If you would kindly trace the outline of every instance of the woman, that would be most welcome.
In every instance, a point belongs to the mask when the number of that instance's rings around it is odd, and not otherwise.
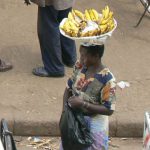
[[[85,119],[90,129],[91,134],[94,141],[92,145],[84,150],[108,150],[108,116],[112,115],[114,110],[115,110],[115,88],[116,84],[115,83],[115,79],[113,75],[110,71],[102,62],[102,58],[104,51],[104,45],[93,45],[83,44],[80,48],[80,52],[83,62],[83,66],[81,70],[79,68],[76,72],[75,70],[73,75],[68,81],[68,85],[65,91],[64,96],[64,103],[68,102],[70,106],[74,109],[80,109],[84,112],[85,116]],[[61,145],[61,150],[63,149]]]

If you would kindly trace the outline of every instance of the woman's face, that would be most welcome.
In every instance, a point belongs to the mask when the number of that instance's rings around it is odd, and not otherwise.
[[[86,49],[83,47],[81,47],[80,50],[80,63],[86,66],[87,67],[94,65],[97,61],[97,57],[95,56],[90,55],[92,54],[87,53]]]

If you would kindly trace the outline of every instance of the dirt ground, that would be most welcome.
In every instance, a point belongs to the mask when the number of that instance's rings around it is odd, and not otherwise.
[[[0,0],[0,49],[0,57],[13,63],[14,69],[11,71],[4,73],[0,73],[0,118],[5,118],[11,122],[13,132],[17,135],[27,135],[32,134],[43,135],[58,135],[58,121],[60,116],[62,105],[62,97],[66,82],[68,77],[71,75],[72,69],[66,68],[66,76],[60,79],[50,78],[41,78],[33,76],[31,72],[33,68],[42,64],[40,50],[38,42],[36,30],[37,14],[37,6],[34,5],[27,7],[23,4],[23,0]],[[118,23],[118,27],[111,39],[106,44],[106,50],[104,58],[104,61],[109,67],[115,75],[118,81],[123,80],[127,81],[131,83],[131,87],[123,91],[118,90],[117,95],[117,105],[116,112],[110,120],[111,132],[112,136],[142,136],[144,112],[149,110],[150,103],[149,99],[150,91],[150,37],[150,19],[147,13],[138,29],[133,27],[138,21],[143,10],[143,7],[138,0],[93,0],[95,1],[87,0],[83,0],[81,1],[76,1],[75,7],[82,11],[86,8],[94,8],[100,11],[107,3],[114,12],[115,16]],[[77,43],[77,52],[78,48],[79,43]]]
[[[128,150],[126,149],[131,150],[142,150],[142,139],[135,139],[129,138],[131,139],[123,138],[114,138],[110,140],[109,146],[109,150]],[[18,150],[33,150],[34,148],[28,145],[29,143],[26,138],[24,139],[23,140],[23,141],[17,144],[17,146]],[[60,140],[59,138],[52,138],[51,141],[51,145],[50,143],[51,149],[52,150],[59,150],[59,146]],[[43,149],[38,149],[41,150],[45,150]]]

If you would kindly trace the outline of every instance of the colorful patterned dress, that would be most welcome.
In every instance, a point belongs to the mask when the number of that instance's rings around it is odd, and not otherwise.
[[[102,105],[111,110],[115,110],[115,104],[116,100],[115,95],[116,88],[115,79],[113,75],[108,68],[103,69],[103,70],[98,73],[95,74],[94,77],[87,80],[85,80],[85,74],[87,70],[84,66],[82,69],[76,68],[73,75],[68,81],[67,87],[72,90],[73,94],[78,96],[82,98],[86,101],[93,104]],[[108,135],[109,125],[108,116],[101,115],[97,114],[98,115],[86,116],[85,115],[85,119],[87,123],[90,128],[91,134],[93,138],[94,142],[91,146],[85,149],[86,150],[108,150]],[[62,145],[60,149],[61,150],[63,150]]]

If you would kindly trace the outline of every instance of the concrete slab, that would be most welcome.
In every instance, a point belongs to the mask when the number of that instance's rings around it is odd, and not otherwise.
[[[36,33],[37,7],[34,5],[27,7],[21,1],[15,0],[0,0],[0,15],[1,13],[0,22],[0,57],[13,63],[14,67],[12,71],[4,73],[0,73],[0,118],[5,118],[9,121],[12,128],[11,129],[17,135],[59,135],[58,126],[58,122],[60,117],[62,105],[62,97],[66,82],[68,77],[71,75],[72,69],[66,68],[66,76],[60,79],[48,78],[41,78],[33,76],[31,72],[33,67],[42,65],[40,50]],[[118,28],[111,39],[106,45],[106,50],[104,58],[104,62],[108,65],[115,75],[118,81],[122,80],[126,80],[131,83],[131,87],[123,91],[118,90],[117,99],[117,109],[114,115],[110,119],[110,132],[112,136],[142,136],[144,112],[149,110],[150,103],[149,99],[150,87],[150,68],[149,70],[150,62],[150,38],[150,20],[148,14],[144,17],[143,21],[139,27],[135,29],[133,26],[136,24],[143,10],[143,7],[138,0],[115,0],[111,1],[107,0],[103,1],[95,0],[94,2],[89,0],[76,1],[75,8],[82,10],[93,7],[99,11],[107,4],[109,5],[114,12],[118,23]]]

